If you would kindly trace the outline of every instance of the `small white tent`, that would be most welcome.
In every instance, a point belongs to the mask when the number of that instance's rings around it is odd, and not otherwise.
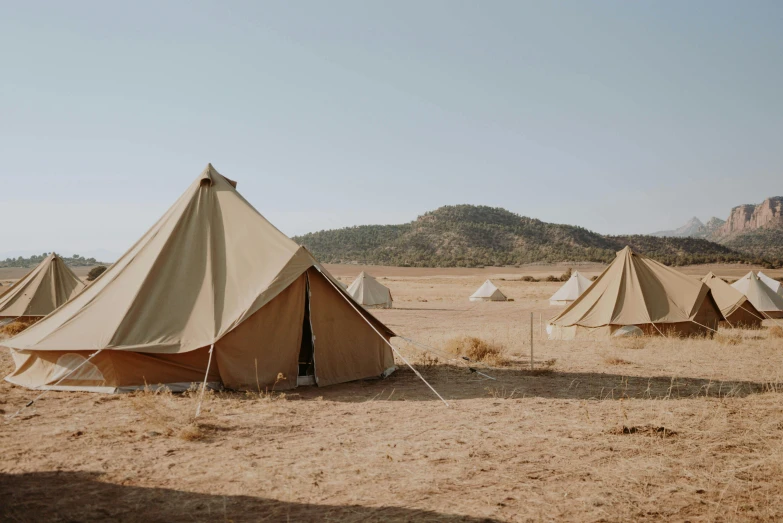
[[[731,286],[743,293],[758,311],[760,311],[765,318],[783,318],[783,297],[777,294],[769,287],[765,284],[751,271],[745,276]]]
[[[346,291],[359,303],[366,308],[392,308],[393,301],[390,290],[370,275],[363,271],[359,275],[351,284]]]
[[[779,281],[772,278],[764,274],[763,272],[759,271],[758,274],[758,278],[769,287],[778,295],[783,296],[783,284]]]
[[[574,271],[569,279],[550,299],[550,305],[568,305],[574,301],[590,286],[592,282],[577,271]]]
[[[474,294],[469,297],[470,301],[507,301],[507,297],[488,279],[482,285]]]

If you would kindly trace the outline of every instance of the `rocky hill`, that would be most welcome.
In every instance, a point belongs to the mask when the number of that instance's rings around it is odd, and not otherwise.
[[[757,205],[749,204],[733,207],[726,221],[713,217],[704,225],[696,216],[678,229],[653,233],[654,236],[703,238],[726,246],[734,250],[745,253],[752,257],[773,259],[783,259],[783,197],[772,197]]]
[[[714,238],[729,238],[755,231],[761,229],[783,229],[783,197],[772,197],[757,205],[751,204],[742,205],[732,208],[728,220],[714,234]]]
[[[638,251],[670,265],[722,262],[761,262],[761,259],[703,239],[659,237],[641,235],[627,236],[605,236],[577,226],[548,223],[518,215],[501,208],[468,205],[444,206],[409,223],[397,225],[360,226],[312,233],[293,238],[313,252],[321,261],[331,263],[355,263],[406,266],[468,267],[514,265],[541,262],[610,262],[617,251],[628,245]]]

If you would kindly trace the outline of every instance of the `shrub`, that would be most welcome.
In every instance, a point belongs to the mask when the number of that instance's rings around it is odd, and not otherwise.
[[[563,282],[568,281],[571,277],[572,273],[572,269],[568,267],[568,270],[561,275],[559,279],[559,281]]]
[[[498,363],[501,359],[502,348],[499,345],[485,341],[480,338],[468,336],[460,336],[447,341],[445,345],[446,351],[459,356],[466,356],[471,360],[492,363]]]
[[[521,281],[530,282],[538,282],[539,280],[531,276],[523,276],[521,279]]]
[[[107,270],[107,266],[100,265],[95,267],[90,270],[87,276],[87,281],[92,281],[96,279]]]
[[[544,281],[549,282],[559,282],[561,281],[560,278],[552,275],[548,275],[544,280]]]
[[[27,318],[25,319],[20,319],[13,322],[0,328],[0,334],[4,334],[8,336],[15,336],[28,328],[37,322],[41,318]]]

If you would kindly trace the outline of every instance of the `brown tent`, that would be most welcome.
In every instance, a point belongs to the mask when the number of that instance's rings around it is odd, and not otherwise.
[[[236,191],[235,185],[209,165],[180,198],[141,239],[85,291],[45,319],[2,345],[11,348],[17,369],[6,380],[32,388],[51,388],[63,377],[57,388],[112,392],[152,384],[167,384],[174,390],[205,379],[212,344],[215,348],[207,379],[234,389],[288,389],[304,384],[327,385],[386,374],[394,368],[393,354],[385,341],[395,334],[352,300],[310,253],[277,230]]]
[[[710,271],[702,280],[707,285],[710,287],[713,297],[721,311],[724,320],[722,323],[726,326],[740,328],[759,328],[762,323],[763,316],[748,299],[747,297]]]
[[[53,253],[48,256],[34,269],[5,292],[0,299],[0,318],[41,317],[49,314],[84,289],[85,285],[71,270],[60,257]]]
[[[567,339],[584,335],[610,335],[622,327],[635,326],[647,334],[673,334],[677,335],[708,334],[716,330],[721,314],[707,285],[637,253],[627,247],[618,253],[614,261],[583,294],[562,312],[551,320],[550,337],[557,339]]]

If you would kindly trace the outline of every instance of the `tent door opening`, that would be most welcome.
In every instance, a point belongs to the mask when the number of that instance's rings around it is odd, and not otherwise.
[[[302,338],[298,360],[298,370],[297,385],[315,385],[314,339],[310,317],[310,293],[309,276],[306,280],[305,297],[305,307],[302,331]]]

